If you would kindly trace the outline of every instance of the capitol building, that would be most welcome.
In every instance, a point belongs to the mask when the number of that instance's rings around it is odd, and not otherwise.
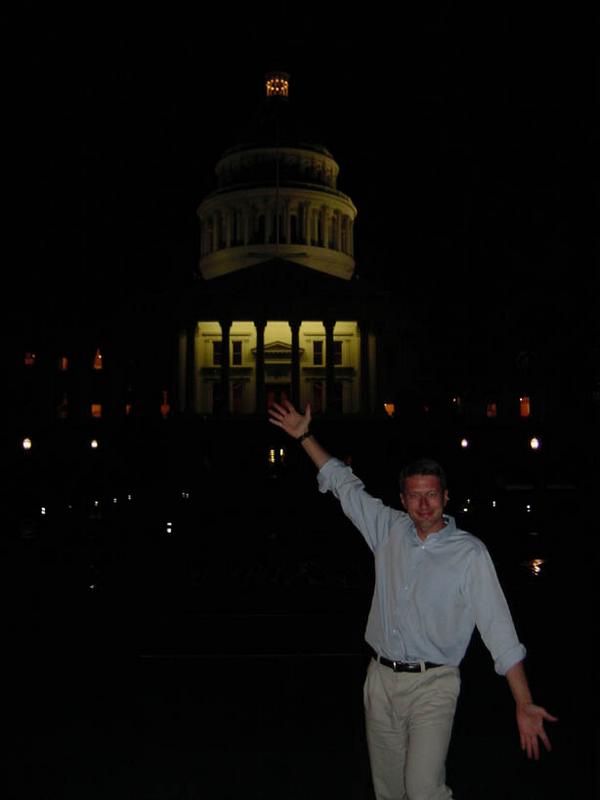
[[[351,198],[338,188],[340,167],[323,143],[306,140],[293,111],[288,74],[279,72],[266,74],[264,102],[246,140],[225,152],[215,167],[216,187],[199,205],[200,241],[197,289],[185,298],[180,315],[186,324],[180,331],[178,389],[181,410],[201,414],[262,414],[269,402],[286,397],[303,407],[310,402],[314,412],[331,414],[368,413],[380,406],[381,387],[378,378],[378,321],[382,318],[385,298],[355,280],[354,235],[357,210]]]

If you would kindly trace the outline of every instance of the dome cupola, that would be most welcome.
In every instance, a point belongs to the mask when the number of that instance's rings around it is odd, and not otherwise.
[[[292,108],[289,74],[279,71],[265,75],[265,96],[258,117],[242,142],[226,151],[216,165],[217,188],[203,200],[198,209],[201,228],[201,250],[199,271],[206,280],[249,267],[261,262],[278,258],[347,280],[351,279],[354,269],[353,229],[357,211],[350,198],[337,188],[339,168],[332,155],[323,145],[305,140]]]

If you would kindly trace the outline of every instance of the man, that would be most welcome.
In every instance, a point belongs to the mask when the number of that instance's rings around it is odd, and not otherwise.
[[[516,704],[516,718],[521,745],[529,758],[539,759],[539,740],[551,750],[543,722],[557,720],[544,709],[534,705],[523,666],[525,649],[518,641],[511,616],[487,549],[479,539],[457,528],[453,518],[443,513],[449,497],[444,472],[436,462],[424,459],[405,468],[401,475],[400,497],[407,513],[388,507],[368,494],[351,469],[330,455],[310,432],[311,408],[300,414],[289,401],[271,406],[269,420],[297,440],[317,467],[320,491],[332,491],[375,555],[376,581],[365,637],[373,652],[364,688],[366,730],[375,793],[378,800],[440,800],[453,797],[445,782],[445,763],[460,685],[459,667],[476,625],[493,658],[497,673],[505,675]]]

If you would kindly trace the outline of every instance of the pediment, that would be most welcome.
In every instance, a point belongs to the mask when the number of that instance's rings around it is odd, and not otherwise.
[[[292,347],[290,343],[277,340],[269,342],[265,342],[264,349],[263,349],[265,361],[284,361],[291,360],[292,356]],[[253,355],[256,355],[257,348],[252,348]],[[300,355],[304,352],[304,348],[299,348]]]

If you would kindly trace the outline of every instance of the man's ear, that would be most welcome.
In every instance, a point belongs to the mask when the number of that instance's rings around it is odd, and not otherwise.
[[[443,500],[443,506],[445,509],[445,507],[449,501],[449,495],[448,490],[446,490],[444,491]]]
[[[404,496],[405,495],[401,492],[399,496],[400,496],[401,503],[405,510],[407,508]]]

